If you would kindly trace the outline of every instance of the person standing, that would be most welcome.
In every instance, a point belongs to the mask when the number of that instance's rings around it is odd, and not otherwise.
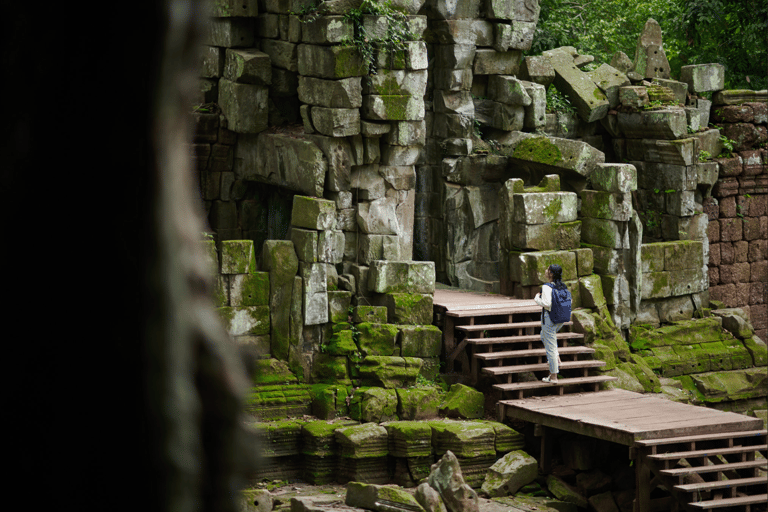
[[[545,278],[550,282],[543,284],[541,293],[536,294],[534,301],[542,307],[541,328],[541,339],[545,348],[549,369],[549,375],[541,380],[545,383],[557,383],[559,367],[559,359],[556,335],[566,320],[557,317],[564,315],[559,301],[559,297],[567,297],[567,314],[570,318],[570,294],[562,280],[562,267],[556,264],[551,264],[545,272]],[[558,294],[558,300],[554,301],[559,311],[553,311],[553,292]]]

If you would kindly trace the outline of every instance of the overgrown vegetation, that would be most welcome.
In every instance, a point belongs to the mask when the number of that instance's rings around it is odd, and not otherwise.
[[[662,28],[664,47],[674,77],[678,77],[682,65],[720,62],[726,68],[725,85],[728,89],[765,89],[768,85],[765,69],[768,53],[766,38],[768,31],[768,11],[763,0],[650,0],[639,2],[632,0],[540,0],[541,14],[529,55],[537,55],[546,50],[562,46],[575,46],[581,53],[593,55],[597,62],[610,62],[614,52],[623,51],[633,60],[637,40],[648,18],[654,18]]]

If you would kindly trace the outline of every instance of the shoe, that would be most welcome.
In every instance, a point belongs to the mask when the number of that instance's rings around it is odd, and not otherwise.
[[[542,379],[542,382],[548,383],[557,384],[557,379],[552,380],[549,376]]]

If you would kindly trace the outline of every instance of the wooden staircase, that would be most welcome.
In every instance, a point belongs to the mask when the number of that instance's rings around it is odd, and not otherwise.
[[[696,435],[636,441],[635,447],[639,462],[636,510],[653,510],[659,507],[650,497],[652,492],[659,487],[666,489],[677,504],[672,510],[701,510],[722,509],[752,511],[765,511],[768,503],[768,479],[765,474],[767,463],[766,430],[746,431]]]
[[[557,384],[541,382],[541,379],[549,374],[545,350],[540,339],[540,318],[541,308],[531,300],[517,300],[506,298],[496,298],[497,303],[447,307],[441,312],[446,352],[446,365],[449,372],[455,371],[457,362],[471,384],[477,385],[482,376],[497,382],[492,386],[510,398],[522,398],[527,394],[540,394],[543,390],[562,395],[566,390],[598,391],[600,383],[615,380],[615,376],[589,375],[589,370],[605,366],[605,362],[593,359],[594,349],[584,346],[582,334],[570,332],[571,322],[565,324],[562,330],[557,334],[558,348],[561,364]],[[436,291],[435,307],[437,312],[440,300]]]

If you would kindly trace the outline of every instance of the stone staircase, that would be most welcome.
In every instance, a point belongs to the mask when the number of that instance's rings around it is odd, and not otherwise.
[[[594,349],[583,346],[583,335],[569,330],[572,323],[567,323],[557,335],[560,359],[560,372],[557,384],[545,383],[540,380],[548,374],[545,350],[540,339],[540,307],[536,305],[527,305],[507,309],[497,308],[466,310],[455,312],[447,312],[443,328],[449,350],[447,357],[448,370],[452,370],[454,362],[461,361],[462,371],[473,385],[477,385],[483,376],[497,381],[492,388],[502,391],[509,398],[522,398],[527,394],[539,394],[543,391],[562,394],[567,390],[597,391],[600,383],[615,380],[615,376],[589,375],[589,370],[604,366],[605,362],[593,359]]]
[[[645,475],[638,475],[639,483],[644,482],[647,493],[638,492],[638,499],[647,500],[644,504],[638,503],[640,510],[652,510],[654,506],[650,493],[657,487],[664,487],[683,510],[706,510],[726,508],[733,510],[766,510],[768,479],[765,474],[767,463],[766,429],[748,431],[698,435],[637,441],[635,446],[646,468]],[[642,508],[645,504],[652,508]]]

